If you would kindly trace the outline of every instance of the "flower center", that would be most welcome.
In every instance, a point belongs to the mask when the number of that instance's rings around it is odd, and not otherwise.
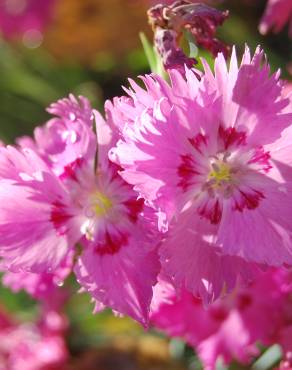
[[[84,211],[85,211],[86,220],[82,226],[81,231],[85,236],[87,240],[93,241],[97,230],[98,230],[99,226],[108,215],[113,207],[113,203],[111,199],[103,193],[99,191],[94,191],[89,198],[88,204]]]
[[[238,184],[238,179],[237,177],[240,171],[238,167],[235,163],[231,163],[226,160],[230,156],[228,152],[223,155],[219,154],[214,157],[210,158],[210,169],[208,174],[207,179],[203,186],[203,190],[207,191],[210,197],[213,198],[217,196],[223,196],[223,198],[229,198],[232,196],[234,189]]]
[[[95,216],[99,217],[103,217],[106,216],[112,207],[113,205],[112,201],[104,194],[98,191],[94,193],[91,200],[92,208],[95,214]]]
[[[231,166],[225,162],[220,161],[216,161],[216,162],[211,163],[212,169],[210,172],[208,176],[209,184],[211,185],[215,188],[222,187],[220,186],[224,185],[232,180],[232,173]]]

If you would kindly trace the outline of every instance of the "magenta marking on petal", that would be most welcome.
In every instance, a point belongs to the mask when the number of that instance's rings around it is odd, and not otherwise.
[[[236,146],[245,145],[246,143],[246,133],[241,131],[237,131],[234,127],[223,128],[225,127],[220,126],[218,131],[219,137],[223,142],[224,148],[226,150],[235,145]]]
[[[237,301],[237,305],[238,309],[242,311],[244,310],[252,304],[252,296],[246,292],[242,292],[238,294]]]
[[[123,171],[123,168],[119,165],[115,163],[111,162],[108,163],[110,170],[111,168],[111,181],[115,181],[113,180],[118,179],[123,182],[119,173]]]
[[[188,139],[188,140],[193,147],[200,153],[202,154],[202,145],[207,146],[207,140],[208,138],[204,135],[200,133],[199,134],[194,137],[195,138]]]
[[[124,204],[128,210],[128,217],[130,218],[131,222],[136,223],[138,218],[138,215],[142,212],[144,205],[144,200],[142,199],[131,199],[126,201],[122,204]]]
[[[222,215],[222,207],[218,199],[217,199],[214,204],[211,208],[209,203],[205,203],[204,206],[198,208],[198,211],[199,215],[210,220],[211,224],[217,224],[221,221]]]
[[[76,160],[69,164],[64,167],[64,171],[63,172],[60,176],[60,179],[64,180],[66,179],[70,179],[76,181],[77,181],[76,173],[77,169],[81,167],[83,162],[83,159],[81,158],[77,158]]]
[[[65,207],[61,202],[57,201],[52,204],[52,207],[50,219],[50,220],[53,224],[55,228],[58,232],[60,235],[64,235],[67,231],[66,225],[68,222],[72,217],[72,215],[70,215],[66,212]]]
[[[121,247],[126,245],[128,241],[128,236],[124,234],[119,234],[119,236],[113,236],[106,232],[103,241],[99,241],[94,251],[98,254],[102,256],[105,255],[113,255],[117,253],[121,248]]]
[[[246,208],[250,210],[255,209],[259,206],[260,200],[265,198],[263,194],[263,193],[259,192],[261,191],[253,190],[253,193],[247,193],[239,190],[240,194],[241,194],[240,201],[241,202],[236,202],[234,209],[237,210],[241,212]]]
[[[263,147],[260,147],[256,149],[254,154],[253,157],[249,160],[248,164],[257,163],[263,166],[263,170],[266,172],[268,172],[272,167],[272,166],[269,160],[271,159],[270,153],[264,151]]]
[[[200,174],[195,168],[195,163],[192,157],[192,155],[188,154],[185,155],[181,155],[181,158],[182,162],[178,168],[177,171],[178,175],[181,179],[178,184],[178,186],[182,187],[183,191],[187,191],[189,187],[193,184],[192,179],[194,175],[198,175]]]
[[[210,306],[209,312],[211,317],[216,321],[221,322],[222,322],[227,318],[228,314],[228,312],[225,307],[221,306],[217,305],[219,306],[213,305],[215,306]]]

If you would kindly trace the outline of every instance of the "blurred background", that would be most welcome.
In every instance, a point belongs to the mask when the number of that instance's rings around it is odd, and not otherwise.
[[[150,71],[142,49],[138,33],[145,32],[149,39],[153,36],[147,24],[146,11],[151,1],[143,0],[30,0],[31,6],[27,7],[26,0],[0,0],[0,31],[2,35],[0,42],[0,137],[7,142],[12,142],[16,136],[30,133],[35,125],[42,123],[47,119],[44,109],[48,104],[70,93],[83,94],[89,98],[94,106],[101,109],[105,99],[122,94],[121,84],[127,84],[126,79]],[[263,46],[274,69],[281,67],[283,78],[289,78],[287,62],[291,59],[291,44],[286,27],[280,34],[263,37],[258,33],[258,24],[265,7],[266,0],[230,0],[224,2],[220,1],[220,9],[230,9],[230,17],[219,30],[219,37],[229,44],[235,44],[242,48],[246,42],[253,49],[259,44]]]
[[[25,0],[0,0],[0,139],[7,143],[13,143],[16,137],[32,133],[35,126],[44,123],[48,118],[45,108],[52,102],[71,93],[85,95],[95,108],[102,110],[104,100],[123,94],[121,85],[127,85],[127,78],[149,72],[149,67],[143,51],[139,37],[139,32],[144,32],[151,41],[152,33],[147,24],[146,10],[151,4],[145,0],[38,0],[30,1],[31,5]],[[100,370],[160,370],[201,369],[193,351],[177,340],[168,340],[158,333],[150,331],[146,332],[131,320],[116,318],[109,312],[96,315],[92,315],[93,306],[89,304],[90,299],[84,294],[76,294],[77,288],[70,280],[67,284],[72,293],[65,307],[70,323],[66,336],[71,358],[67,369]],[[253,49],[259,44],[265,49],[273,70],[281,67],[283,79],[291,79],[289,62],[292,58],[291,41],[288,37],[287,27],[277,35],[261,36],[258,31],[258,25],[266,4],[266,0],[231,0],[219,3],[218,8],[230,10],[230,16],[218,33],[220,39],[231,45],[236,43],[241,51],[246,43]],[[37,304],[24,293],[12,294],[8,289],[0,287],[0,305],[5,306],[7,311],[13,313],[21,320],[29,320],[34,318],[38,310]],[[211,62],[213,57],[202,51],[199,55],[206,57]],[[232,369],[245,369],[235,363]]]

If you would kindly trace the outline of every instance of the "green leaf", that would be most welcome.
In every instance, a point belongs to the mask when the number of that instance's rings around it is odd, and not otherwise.
[[[280,346],[278,345],[273,345],[265,351],[261,357],[252,365],[251,369],[254,370],[266,370],[271,369],[281,360],[282,356],[282,351]]]
[[[143,32],[140,32],[139,35],[145,54],[151,70],[152,72],[156,72],[157,70],[157,65],[158,63],[157,59],[157,55],[153,47],[149,41],[146,36]]]
[[[197,58],[198,54],[198,48],[195,43],[193,35],[188,31],[184,31],[184,35],[188,43],[189,49],[189,57],[192,58]]]

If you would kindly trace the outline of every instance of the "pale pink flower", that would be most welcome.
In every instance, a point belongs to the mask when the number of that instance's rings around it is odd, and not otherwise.
[[[265,12],[261,20],[260,24],[259,29],[262,34],[266,34],[269,30],[273,30],[276,33],[281,31],[286,23],[290,24],[289,25],[289,36],[292,37],[292,4],[291,0],[268,0]]]
[[[160,255],[163,271],[170,277],[172,282],[178,290],[185,288],[196,296],[200,296],[205,305],[210,303],[222,295],[229,293],[238,285],[244,285],[255,279],[260,271],[259,267],[255,264],[246,262],[243,258],[236,256],[222,255],[219,248],[214,248],[210,243],[208,239],[213,231],[212,225],[209,224],[197,217],[195,209],[184,212],[178,216],[176,222],[172,222],[160,248]]]
[[[191,280],[188,269],[181,269],[182,256],[193,256],[195,267],[196,249],[204,249],[207,244],[218,253],[240,257],[246,260],[273,265],[292,264],[291,179],[292,170],[291,153],[291,129],[292,115],[291,110],[287,111],[289,100],[282,97],[282,85],[278,72],[270,76],[269,66],[263,59],[263,52],[258,49],[252,59],[248,47],[238,68],[235,50],[228,69],[222,54],[215,59],[215,76],[204,61],[205,72],[199,82],[192,70],[187,70],[185,79],[175,71],[171,72],[172,88],[155,76],[145,76],[147,91],[139,88],[130,93],[130,102],[124,99],[120,104],[124,108],[116,107],[126,117],[120,125],[123,138],[111,153],[111,158],[123,167],[122,177],[132,185],[137,192],[175,227],[183,220],[184,228],[179,227],[180,232],[189,235],[189,244],[193,249],[193,254],[185,250],[185,242],[178,248],[163,246],[168,256],[162,260],[164,265],[177,265],[177,274],[185,275],[182,281]],[[142,112],[133,120],[133,113]],[[139,109],[143,103],[145,110]]]
[[[0,148],[0,179],[1,185],[0,196],[1,200],[0,215],[0,232],[2,236],[1,241],[0,253],[3,258],[2,265],[14,272],[24,271],[28,272],[49,273],[57,269],[80,237],[79,225],[75,207],[71,205],[71,197],[61,182],[38,156],[35,152],[28,149],[20,151],[12,147]]]
[[[34,139],[26,136],[17,139],[17,144],[21,147],[32,149],[37,152],[53,171],[59,176],[61,175],[66,176],[67,172],[71,170],[70,164],[75,163],[78,159],[82,158],[86,161],[86,156],[90,158],[94,156],[96,144],[96,138],[93,130],[94,118],[91,106],[89,102],[86,98],[81,96],[78,101],[71,93],[68,98],[61,99],[57,102],[52,104],[47,110],[51,114],[56,116],[48,121],[44,126],[37,127],[34,131]]]
[[[96,310],[108,306],[121,314],[129,314],[146,325],[152,294],[152,287],[156,282],[156,276],[160,267],[157,256],[156,247],[159,242],[154,221],[154,214],[152,210],[145,207],[144,202],[118,174],[119,167],[109,161],[107,157],[108,149],[115,144],[115,136],[99,114],[95,112],[98,146],[93,130],[93,113],[85,104],[81,104],[79,113],[74,97],[57,103],[51,110],[60,116],[38,130],[43,135],[41,142],[38,137],[29,144],[32,149],[25,148],[18,150],[12,147],[0,148],[0,204],[0,232],[2,236],[0,244],[0,254],[3,259],[3,265],[12,272],[28,272],[46,274],[44,278],[55,279],[63,263],[78,242],[80,248],[74,270],[82,287],[90,293],[96,302]],[[63,139],[68,133],[77,136],[77,141]],[[45,141],[50,144],[45,147]]]

